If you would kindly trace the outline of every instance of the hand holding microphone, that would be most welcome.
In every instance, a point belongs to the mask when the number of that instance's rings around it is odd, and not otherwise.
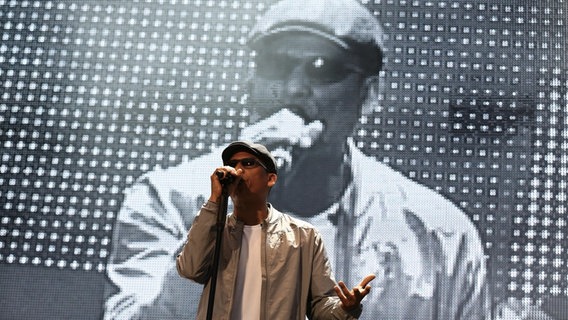
[[[221,185],[226,186],[232,183],[235,179],[235,178],[231,173],[218,170],[216,170],[215,173],[217,176]]]
[[[242,169],[235,170],[234,168],[226,166],[217,168],[211,176],[211,195],[209,201],[213,202],[218,203],[219,200],[223,192],[223,188],[229,188],[233,189],[236,184],[235,182],[239,180],[242,173]]]
[[[258,142],[266,145],[279,144],[298,146],[302,148],[310,148],[319,138],[323,132],[324,127],[322,122],[318,120],[306,123],[304,119],[287,108],[284,108],[265,119],[259,121],[244,128],[240,135],[240,139]]]

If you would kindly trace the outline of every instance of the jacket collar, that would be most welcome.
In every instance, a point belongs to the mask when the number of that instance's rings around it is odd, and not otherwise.
[[[276,209],[269,203],[267,203],[268,210],[268,214],[266,218],[263,220],[262,224],[264,225],[268,225],[276,223],[281,217],[282,213]],[[235,214],[231,213],[228,220],[228,225],[232,227],[237,227],[238,225],[241,229],[242,228],[243,224],[243,222],[236,219]]]

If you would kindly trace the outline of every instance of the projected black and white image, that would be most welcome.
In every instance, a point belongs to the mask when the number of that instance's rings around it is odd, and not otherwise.
[[[269,198],[274,207],[312,223],[322,234],[336,278],[354,286],[367,273],[376,273],[372,291],[363,301],[362,319],[566,319],[568,288],[566,228],[566,113],[568,109],[566,2],[560,1],[360,1],[356,0],[210,1],[13,1],[0,1],[1,34],[0,53],[0,136],[2,147],[0,170],[0,240],[1,318],[164,319],[195,319],[202,287],[178,276],[174,263],[195,216],[210,194],[210,173],[222,163],[220,152],[231,140],[244,139],[265,143],[279,162],[278,182]]]

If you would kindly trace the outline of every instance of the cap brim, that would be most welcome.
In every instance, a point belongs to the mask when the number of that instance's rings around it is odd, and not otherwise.
[[[295,32],[301,32],[310,33],[324,38],[336,44],[344,49],[349,50],[350,48],[348,43],[342,39],[334,35],[313,27],[302,25],[282,25],[261,33],[259,33],[252,38],[251,38],[249,42],[254,45],[254,43],[260,42],[264,39],[272,37],[282,33]]]
[[[265,149],[266,154],[254,148],[254,144],[248,143],[245,141],[237,141],[232,143],[223,150],[222,155],[222,160],[225,165],[231,158],[235,154],[242,151],[249,153],[257,157],[268,171],[273,173],[277,173],[276,165],[275,161],[271,156],[268,150],[262,144],[257,146]]]
[[[245,143],[235,142],[231,143],[228,147],[223,150],[222,155],[222,159],[224,163],[227,163],[233,155],[241,151],[244,151],[252,154],[256,156],[260,156],[259,155],[258,151],[257,151]]]

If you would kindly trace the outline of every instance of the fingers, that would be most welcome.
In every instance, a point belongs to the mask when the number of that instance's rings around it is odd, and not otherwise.
[[[369,274],[361,281],[359,285],[352,289],[354,294],[358,299],[358,301],[361,301],[365,295],[366,296],[370,291],[372,287],[368,284],[377,277],[373,274]]]
[[[231,175],[235,177],[236,178],[240,177],[242,175],[243,171],[241,168],[237,169],[234,168],[229,166],[224,166],[216,169],[215,168],[214,176],[215,174],[218,178],[220,174],[221,175],[225,177],[228,175]]]
[[[365,276],[363,280],[360,282],[359,286],[363,288],[367,287],[367,286],[370,282],[376,278],[377,277],[373,274],[368,274],[370,275]]]
[[[305,123],[305,120],[299,115],[286,108],[285,108],[268,117],[244,128],[240,135],[240,139],[261,142],[266,145],[287,145],[294,146],[298,145],[303,148],[311,147],[322,134],[324,129],[323,123],[319,120],[315,120],[309,123]]]
[[[334,289],[342,303],[345,309],[350,309],[359,305],[362,299],[370,292],[371,288],[369,284],[375,278],[375,274],[369,274],[361,281],[359,285],[350,290],[343,281],[339,281],[337,285],[334,288]]]
[[[275,139],[289,141],[290,139],[290,132],[298,132],[297,128],[301,128],[304,124],[304,120],[287,109],[283,109],[265,119],[261,120],[256,123],[246,127],[242,130],[240,138],[242,139],[254,141],[261,141],[265,144],[267,144],[267,140],[271,141]],[[297,130],[289,130],[294,127]]]
[[[346,298],[341,288],[339,287],[342,283],[343,282],[339,282],[335,287],[334,285],[334,289],[341,301],[343,302],[347,299]]]
[[[210,178],[211,180],[211,195],[209,200],[214,202],[218,202],[218,200],[222,193],[222,188],[221,180],[230,175],[234,177],[233,182],[230,183],[229,188],[229,192],[231,188],[234,190],[237,181],[240,180],[243,173],[243,171],[240,167],[237,171],[235,168],[228,166],[222,166],[224,167],[219,167],[212,173]]]
[[[350,309],[357,305],[359,303],[355,301],[355,297],[347,287],[344,282],[340,281],[334,288],[334,289],[342,304],[345,309]]]
[[[338,285],[343,296],[349,299],[351,295],[352,295],[350,290],[349,289],[343,281],[340,281],[338,284]]]

